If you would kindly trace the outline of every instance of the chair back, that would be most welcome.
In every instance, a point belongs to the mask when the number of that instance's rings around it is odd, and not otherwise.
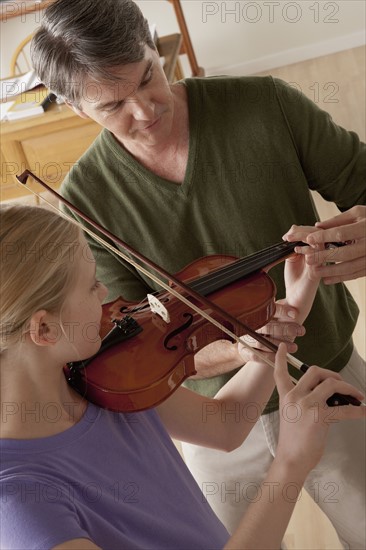
[[[30,58],[30,42],[33,36],[33,33],[28,36],[22,40],[22,41],[17,47],[11,59],[10,66],[10,76],[15,76],[23,74],[29,72],[32,68]]]

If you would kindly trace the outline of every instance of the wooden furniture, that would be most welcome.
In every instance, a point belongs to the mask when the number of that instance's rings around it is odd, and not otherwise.
[[[29,193],[26,188],[22,188],[16,181],[15,176],[28,168],[53,187],[58,187],[66,174],[93,141],[102,128],[92,120],[81,118],[65,105],[59,105],[54,103],[44,114],[15,121],[1,122],[1,153],[0,200],[4,201],[20,197]],[[175,77],[176,64],[181,46],[182,38],[180,33],[158,38],[157,47],[160,55],[164,57],[164,63],[163,67],[169,81],[173,81]]]
[[[28,13],[38,12],[46,8],[46,7],[55,0],[19,0],[21,1],[14,0],[10,0],[1,2],[0,7],[0,20],[5,21],[14,17],[22,16]]]
[[[187,54],[191,69],[192,76],[204,76],[205,73],[203,68],[199,66],[197,61],[189,33],[185,18],[180,1],[181,0],[168,0],[173,6],[180,30],[180,32],[182,35],[182,44],[180,54]],[[177,80],[183,78],[183,74],[180,67],[180,63],[178,62]],[[179,75],[179,69],[182,72]]]
[[[177,74],[177,69],[182,43],[182,38],[181,34],[176,33],[168,36],[158,37],[157,44],[157,49],[159,53],[160,57],[164,57],[164,63],[163,68],[167,78],[170,83],[174,82],[176,80],[180,80],[181,78],[179,74]]]
[[[28,50],[29,50],[29,44],[34,34],[32,33],[22,40],[14,52],[10,62],[10,76],[20,75],[26,73],[32,69],[30,58]]]
[[[48,111],[41,115],[20,120],[1,123],[1,164],[0,197],[1,201],[13,199],[29,193],[16,183],[15,176],[28,168],[54,187],[58,186],[71,167],[89,146],[101,130],[100,126],[93,121],[79,117],[65,105],[53,104]]]

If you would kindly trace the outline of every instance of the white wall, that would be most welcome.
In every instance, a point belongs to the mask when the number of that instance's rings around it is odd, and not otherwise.
[[[205,68],[206,74],[231,73],[251,73],[358,46],[365,43],[365,29],[366,7],[364,0],[315,1],[311,0],[289,1],[285,0],[269,1],[262,0],[252,1],[227,1],[181,0],[182,4],[199,64]],[[41,15],[37,13],[1,22],[1,77],[8,76],[10,56],[17,43],[39,25]],[[137,0],[138,4],[151,23],[156,23],[160,35],[169,34],[179,30],[172,6],[165,0]]]
[[[310,0],[290,1],[285,0],[269,1],[221,1],[181,0],[182,4],[199,64],[205,68],[207,74],[230,73],[230,68],[236,73],[248,74],[362,45],[366,43],[366,4],[363,0],[317,1]],[[172,16],[172,6],[167,3],[156,0],[137,0],[149,20],[156,22],[159,30],[163,34],[177,31],[178,27]]]

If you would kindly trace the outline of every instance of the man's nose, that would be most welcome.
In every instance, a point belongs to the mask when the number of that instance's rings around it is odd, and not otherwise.
[[[147,97],[142,94],[136,93],[133,98],[131,98],[130,102],[130,106],[133,117],[137,120],[150,120],[154,115],[155,109],[155,105],[151,99]]]

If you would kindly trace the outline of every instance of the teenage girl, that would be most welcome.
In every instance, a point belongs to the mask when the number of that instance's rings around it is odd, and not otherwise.
[[[294,506],[306,476],[322,456],[329,425],[333,422],[364,417],[366,408],[350,406],[327,408],[326,399],[337,391],[363,400],[363,395],[337,374],[312,366],[295,387],[288,375],[285,360],[286,346],[282,343],[277,354],[274,378],[272,368],[258,360],[247,363],[213,399],[205,398],[181,387],[158,408],[138,413],[112,413],[87,402],[67,384],[62,368],[67,362],[85,359],[96,353],[100,347],[99,329],[103,303],[108,291],[95,277],[95,263],[82,232],[74,225],[45,208],[10,206],[0,209],[1,279],[1,496],[1,548],[10,550],[31,549],[84,550],[161,549],[279,548]],[[252,404],[259,415],[274,387],[275,382],[279,391],[282,411],[279,442],[274,460],[248,511],[231,537],[211,510],[172,442],[171,437],[228,452],[241,444],[255,423]],[[301,260],[287,263],[288,301],[304,319],[310,309],[316,284],[307,280],[305,263]]]

